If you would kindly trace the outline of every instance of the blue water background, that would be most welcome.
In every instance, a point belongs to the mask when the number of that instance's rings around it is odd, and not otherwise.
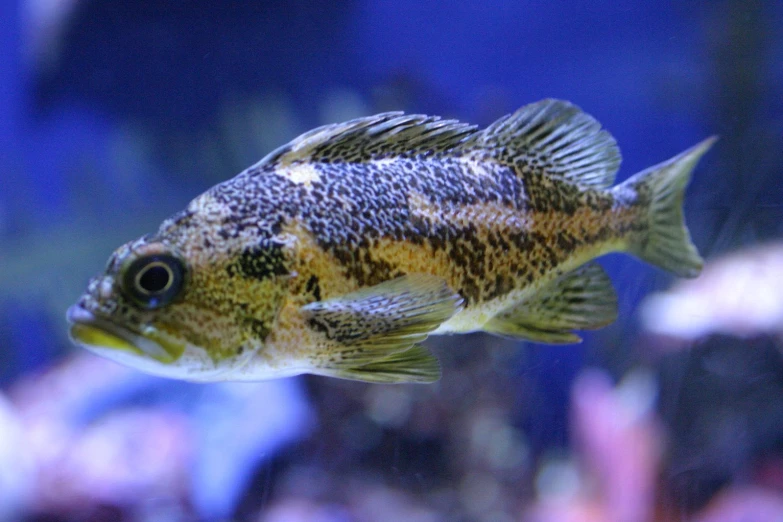
[[[112,247],[150,230],[204,189],[231,176],[298,133],[341,116],[351,117],[383,110],[432,113],[485,125],[527,103],[548,97],[569,99],[597,118],[616,138],[624,155],[619,180],[717,133],[735,155],[716,153],[704,158],[688,191],[686,212],[696,244],[707,254],[780,234],[782,185],[768,172],[780,166],[780,155],[759,152],[748,128],[774,135],[783,128],[783,68],[768,66],[783,57],[781,3],[763,4],[763,30],[773,36],[757,70],[760,87],[751,106],[723,98],[744,91],[727,91],[717,70],[730,44],[731,16],[743,18],[728,2],[535,2],[500,0],[444,3],[433,0],[268,2],[254,9],[232,3],[195,2],[189,11],[176,2],[79,2],[69,24],[39,55],[33,54],[26,3],[0,1],[0,186],[0,384],[8,387],[22,377],[55,365],[74,350],[67,341],[64,313],[89,277],[101,269]],[[610,256],[603,261],[616,285],[621,304],[618,323],[572,347],[526,345],[513,372],[531,384],[536,399],[514,423],[524,430],[535,452],[568,444],[568,394],[573,378],[587,364],[601,364],[621,373],[635,356],[622,354],[637,330],[634,311],[645,294],[670,284],[672,278],[625,256]],[[237,471],[221,500],[204,499],[202,509],[213,516],[229,515],[248,472]],[[266,100],[257,114],[266,121],[246,121],[256,100]],[[101,415],[101,406],[85,404],[85,415]],[[257,141],[241,143],[248,128],[257,133]],[[747,214],[737,217],[731,208],[740,204]],[[186,158],[192,147],[198,148],[197,159]],[[179,393],[186,399],[193,389],[184,386]],[[239,145],[219,147],[233,137]],[[138,399],[119,394],[118,402]]]

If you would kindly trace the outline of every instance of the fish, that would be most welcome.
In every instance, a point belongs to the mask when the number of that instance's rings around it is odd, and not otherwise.
[[[442,375],[438,359],[421,343],[429,336],[481,331],[514,339],[553,344],[580,342],[577,331],[603,328],[617,318],[617,298],[609,277],[594,259],[610,252],[623,252],[682,277],[697,277],[703,263],[683,220],[683,195],[695,165],[716,139],[712,137],[674,157],[614,185],[621,158],[615,139],[592,117],[568,101],[547,99],[520,108],[485,128],[435,116],[389,112],[313,129],[274,151],[238,175],[207,190],[161,224],[156,232],[126,243],[111,254],[104,272],[89,281],[86,291],[67,312],[71,340],[93,352],[150,374],[193,381],[250,381],[309,374],[377,383],[434,383]]]

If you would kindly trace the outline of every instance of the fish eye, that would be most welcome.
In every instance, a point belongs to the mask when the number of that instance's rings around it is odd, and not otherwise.
[[[124,269],[121,279],[123,292],[140,306],[147,309],[155,309],[165,306],[178,297],[184,286],[185,267],[183,262],[175,256],[164,254],[155,254],[136,258]]]

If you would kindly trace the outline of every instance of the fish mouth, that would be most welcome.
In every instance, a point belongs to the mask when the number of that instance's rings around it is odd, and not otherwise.
[[[150,357],[162,363],[170,363],[176,360],[184,351],[184,347],[160,338],[160,335],[155,335],[155,339],[151,338],[157,331],[151,326],[143,333],[139,333],[113,322],[97,316],[78,304],[70,307],[66,313],[67,320],[71,323],[70,336],[72,340],[90,350],[106,356],[117,352]]]

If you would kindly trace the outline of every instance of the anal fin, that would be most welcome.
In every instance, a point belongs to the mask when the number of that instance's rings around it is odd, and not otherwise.
[[[602,268],[598,264],[592,263],[564,275],[546,285],[531,297],[502,311],[484,325],[484,330],[493,334],[551,344],[564,344],[581,342],[581,338],[572,330],[587,330],[600,328],[614,321],[617,316],[617,297],[610,280]]]

